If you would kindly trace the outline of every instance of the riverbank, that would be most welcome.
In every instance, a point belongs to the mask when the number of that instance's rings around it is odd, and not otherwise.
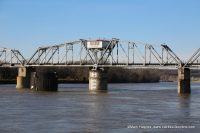
[[[16,84],[16,79],[1,79],[0,82],[0,84]]]
[[[61,84],[87,84],[90,82],[87,80],[82,80],[84,81],[76,80],[70,80],[62,79],[58,79],[58,83]],[[118,81],[118,82],[114,81],[110,81],[107,83],[154,83],[169,82],[177,82],[177,80],[172,80],[174,81],[170,80],[162,80],[152,81],[148,80],[150,81],[136,82],[132,82],[120,81],[122,82]],[[16,79],[1,79],[0,82],[0,84],[16,84],[17,80],[16,82]],[[200,79],[196,80],[191,80],[191,83],[200,83]]]
[[[84,81],[76,80],[72,80],[58,79],[58,83],[61,84],[74,84],[72,83],[77,84],[87,84],[90,82],[87,80],[82,80]],[[1,79],[0,82],[0,84],[16,84],[17,80],[16,82],[16,79]],[[149,81],[143,82],[122,82],[124,81],[118,82],[111,82],[113,81],[107,83],[157,83],[160,81],[151,81],[147,82]]]

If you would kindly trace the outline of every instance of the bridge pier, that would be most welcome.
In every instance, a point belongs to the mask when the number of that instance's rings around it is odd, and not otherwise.
[[[185,68],[181,67],[182,68],[178,68],[178,94],[189,94],[191,93],[190,82],[190,70],[189,68]]]
[[[30,88],[30,80],[31,72],[34,71],[34,68],[28,67],[21,67],[19,68],[18,69],[17,83],[16,87],[17,89]]]
[[[57,74],[54,72],[32,72],[31,75],[31,82],[30,80],[31,84],[30,87],[32,90],[39,91],[57,91],[58,87],[58,85]]]
[[[89,91],[106,91],[107,89],[107,72],[106,70],[102,68],[103,69],[98,68],[97,70],[90,69],[89,72]]]

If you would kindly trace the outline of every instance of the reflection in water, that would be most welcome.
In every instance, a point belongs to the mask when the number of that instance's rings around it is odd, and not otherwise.
[[[91,103],[89,104],[88,109],[88,117],[90,118],[90,122],[92,126],[93,125],[92,127],[95,129],[99,129],[103,126],[101,125],[100,124],[100,123],[104,123],[105,120],[101,119],[103,118],[102,116],[107,113],[109,113],[105,111],[107,111],[107,104],[104,102],[106,102],[104,98],[103,100],[102,97],[100,97],[96,95],[97,96],[93,95],[95,96],[92,96],[92,100],[93,99]],[[101,93],[100,95],[102,95]],[[100,132],[99,130],[98,132]]]
[[[190,129],[189,131],[192,132],[198,131],[200,124],[200,89],[192,89],[192,95],[182,95],[177,97],[177,83],[160,83],[144,84],[140,84],[109,84],[108,91],[93,92],[88,90],[88,84],[73,84],[59,85],[59,92],[36,92],[28,90],[16,90],[14,85],[0,85],[0,132],[4,132],[8,133],[17,132],[24,133],[28,132],[32,133],[45,132],[63,133],[74,132],[100,132],[105,133],[109,132],[113,133],[124,132],[137,132],[141,133],[146,132],[163,132],[161,133],[175,132],[188,133],[186,129],[163,129],[127,129],[127,125],[193,125],[197,127],[194,129]],[[199,83],[194,87],[200,87]]]
[[[191,95],[189,94],[181,94],[183,95],[179,95],[178,98],[177,108],[179,113],[185,117],[189,117],[190,115],[191,107],[190,109],[191,101],[191,97],[190,99]]]
[[[108,90],[99,90],[97,91],[89,90],[89,93],[92,94],[104,94],[108,93]]]
[[[190,94],[181,94],[183,95],[179,95],[178,100],[179,101],[178,104],[180,108],[189,108],[190,104],[191,100],[190,102],[191,96]]]

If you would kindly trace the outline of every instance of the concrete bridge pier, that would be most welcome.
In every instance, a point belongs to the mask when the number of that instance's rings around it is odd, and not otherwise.
[[[31,75],[31,83],[30,88],[35,91],[57,91],[58,87],[58,85],[57,74],[54,72],[32,72]]]
[[[16,88],[18,89],[22,89],[26,88],[31,89],[37,91],[57,91],[58,86],[57,75],[55,72],[36,72],[35,68],[29,67],[20,67],[18,70],[17,83]]]
[[[18,70],[17,83],[16,87],[17,89],[30,88],[30,80],[31,72],[35,71],[34,70],[34,68],[30,67],[22,67],[18,68]]]
[[[191,93],[190,80],[190,70],[189,68],[185,68],[181,67],[179,68],[178,69],[178,94],[189,94]]]
[[[99,68],[95,70],[94,69],[90,69],[89,72],[89,91],[97,91],[95,92],[102,91],[107,91],[107,70],[106,70],[103,68]]]

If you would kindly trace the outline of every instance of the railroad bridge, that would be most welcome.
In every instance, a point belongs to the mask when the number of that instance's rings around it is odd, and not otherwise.
[[[29,88],[37,90],[57,90],[57,84],[56,75],[52,73],[36,73],[35,70],[36,67],[41,67],[45,66],[52,67],[86,67],[90,69],[89,74],[89,90],[94,91],[100,91],[107,90],[107,69],[111,67],[141,68],[157,68],[178,69],[178,94],[183,94],[191,92],[190,85],[190,69],[199,69],[200,65],[199,59],[200,55],[200,48],[195,52],[187,62],[183,62],[169,46],[165,44],[157,45],[153,45],[145,43],[130,41],[123,41],[116,38],[110,39],[101,39],[89,40],[81,39],[60,44],[52,45],[38,48],[29,59],[23,57],[19,50],[4,48],[0,48],[0,67],[18,67],[19,69],[17,79],[17,84],[16,88]],[[41,82],[38,86],[37,82]],[[47,88],[45,89],[39,89],[41,88]]]

